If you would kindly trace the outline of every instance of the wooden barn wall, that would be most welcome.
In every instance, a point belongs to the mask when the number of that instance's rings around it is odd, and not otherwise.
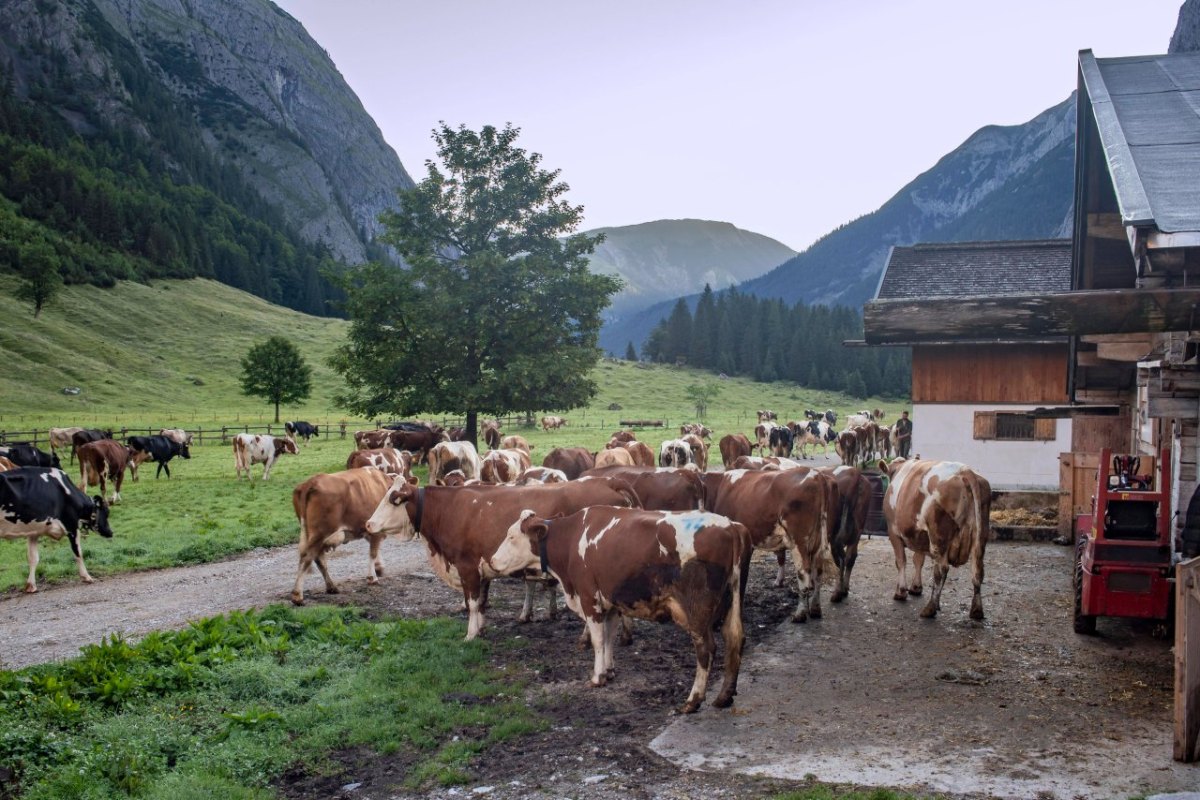
[[[912,354],[912,399],[914,403],[1034,403],[1067,404],[1067,372],[1068,346],[1063,345],[972,345],[914,346]]]

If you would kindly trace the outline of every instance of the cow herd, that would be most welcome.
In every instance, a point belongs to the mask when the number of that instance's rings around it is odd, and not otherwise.
[[[365,538],[368,543],[367,584],[378,584],[384,566],[379,552],[383,539],[424,540],[433,570],[451,589],[461,592],[468,613],[467,639],[485,630],[489,586],[494,579],[517,578],[526,581],[521,621],[531,618],[536,589],[557,584],[567,606],[583,619],[594,660],[590,683],[603,686],[614,670],[614,645],[631,618],[674,622],[690,634],[696,658],[695,678],[682,710],[691,713],[701,707],[715,650],[714,631],[720,628],[725,644],[724,681],[714,705],[722,708],[734,702],[744,639],[742,611],[753,550],[776,553],[778,586],[787,585],[786,554],[791,553],[800,599],[792,615],[795,623],[822,616],[821,590],[825,570],[833,571],[832,601],[845,598],[875,489],[862,468],[864,451],[838,449],[845,463],[836,467],[812,467],[790,458],[799,431],[827,442],[835,414],[807,412],[805,422],[776,426],[769,411],[760,412],[753,456],[751,439],[740,433],[726,435],[718,443],[723,470],[708,470],[708,442],[714,433],[703,425],[689,424],[655,451],[632,431],[617,431],[598,452],[583,447],[553,447],[538,466],[531,461],[534,448],[521,436],[503,436],[498,422],[484,421],[480,432],[490,448],[482,454],[433,423],[407,422],[355,434],[346,470],[305,479],[291,493],[299,526],[299,561],[290,599],[303,604],[305,577],[315,564],[329,593],[339,591],[327,568],[327,556],[342,543]],[[933,561],[933,585],[922,616],[935,616],[949,567],[971,563],[973,598],[969,616],[982,619],[983,554],[987,539],[991,489],[986,480],[962,463],[896,459],[888,464],[872,443],[872,467],[887,473],[888,487],[882,501],[898,575],[896,601],[922,594],[921,568],[927,555]],[[107,502],[119,502],[124,467],[152,458],[164,468],[172,453],[187,458],[187,438],[183,431],[131,438],[125,446],[105,437],[75,445],[72,452],[81,461],[81,487],[101,483],[101,496],[87,497],[47,456],[47,462],[0,472],[0,538],[28,538],[31,564],[26,591],[35,591],[36,542],[39,535],[69,536],[83,581],[90,582],[78,547],[81,526],[108,536]],[[234,440],[235,472],[249,476],[250,464],[264,463],[264,480],[277,457],[297,451],[296,438],[312,434],[291,422],[283,438],[242,434]],[[879,415],[868,414],[854,428],[869,430],[877,443]],[[414,464],[428,463],[428,483],[424,487],[413,473]],[[910,582],[905,549],[913,550],[914,576]],[[166,449],[133,438],[163,439],[171,443]],[[105,480],[113,482],[113,497],[103,498]],[[550,616],[558,612],[551,590]]]

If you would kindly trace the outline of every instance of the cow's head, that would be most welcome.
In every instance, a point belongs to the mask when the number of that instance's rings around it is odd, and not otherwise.
[[[488,561],[493,569],[502,574],[513,574],[540,567],[540,539],[545,537],[546,521],[535,516],[535,512],[526,508],[508,529],[504,539]],[[540,535],[536,538],[529,531],[533,529],[540,524]]]
[[[423,501],[421,491],[416,484],[416,478],[397,476],[370,518],[364,526],[369,534],[383,533],[394,534],[402,541],[414,540],[418,534]]]
[[[298,454],[298,446],[293,438],[283,438],[281,439],[276,439],[276,451],[280,454]]]
[[[878,469],[893,478],[896,474],[909,460],[902,457],[895,459],[890,462],[884,459],[880,459],[877,464]]]
[[[56,469],[62,469],[61,462],[56,452],[51,452],[50,458],[51,466]]]
[[[81,520],[84,527],[94,530],[105,538],[112,538],[113,532],[108,523],[108,514],[109,508],[107,503],[101,495],[92,497],[93,507],[92,513]]]
[[[181,458],[190,460],[190,451],[188,445],[185,443],[178,445],[179,451],[178,453]]]

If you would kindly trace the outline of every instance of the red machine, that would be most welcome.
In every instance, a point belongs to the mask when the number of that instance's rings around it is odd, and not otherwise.
[[[1077,540],[1074,588],[1074,631],[1082,634],[1095,633],[1097,616],[1168,619],[1172,594],[1173,544],[1170,514],[1171,483],[1168,450],[1160,452],[1156,469],[1141,473],[1141,457],[1134,455],[1114,455],[1108,448],[1101,452],[1092,518],[1080,517],[1081,527],[1086,526],[1086,533]]]

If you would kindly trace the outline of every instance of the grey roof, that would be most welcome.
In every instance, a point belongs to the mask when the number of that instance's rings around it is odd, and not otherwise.
[[[1051,240],[922,244],[893,248],[875,297],[880,300],[908,298],[1041,294],[1070,291],[1071,285],[1071,239]]]
[[[1079,54],[1081,85],[1092,108],[1124,224],[1137,226],[1153,225],[1164,232],[1200,231],[1200,53],[1097,59],[1089,49]]]

